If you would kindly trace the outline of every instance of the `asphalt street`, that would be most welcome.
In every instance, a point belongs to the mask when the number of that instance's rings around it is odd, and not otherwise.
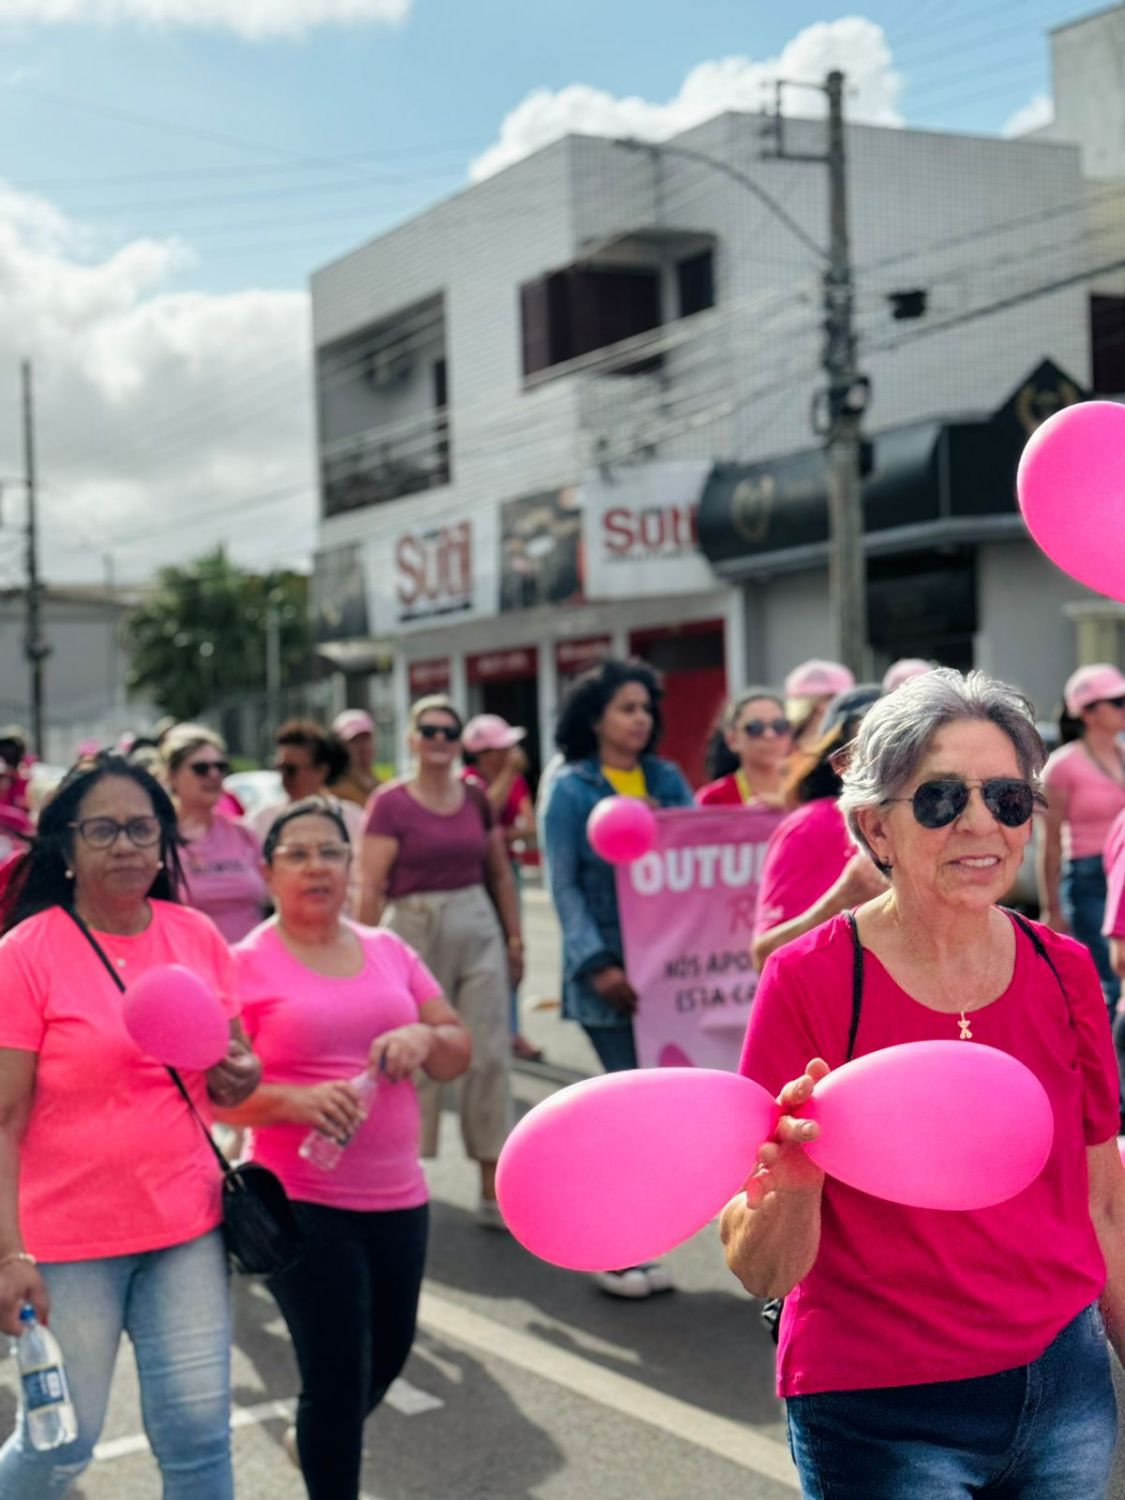
[[[433,1220],[419,1336],[405,1375],[367,1427],[363,1483],[368,1500],[659,1500],[791,1500],[798,1492],[785,1445],[782,1407],[773,1395],[772,1348],[748,1299],[727,1272],[712,1228],[669,1257],[678,1290],[639,1304],[607,1299],[588,1278],[539,1264],[504,1234],[475,1223],[476,1174],[464,1160],[452,1116],[445,1117],[441,1157],[432,1166]],[[298,1382],[283,1322],[267,1291],[257,1283],[235,1278],[234,1447],[238,1495],[249,1500],[300,1500],[305,1489],[280,1444]],[[557,932],[540,892],[528,896],[526,925],[530,956],[524,1029],[547,1053],[547,1067],[516,1073],[517,1107],[527,1108],[567,1078],[595,1067],[586,1040],[545,1004],[557,995]],[[160,1492],[156,1468],[144,1440],[131,1353],[125,1345],[119,1358],[110,1410],[95,1462],[72,1494],[85,1500],[153,1500]],[[14,1360],[0,1367],[0,1431],[7,1428],[15,1412]],[[1111,1500],[1125,1500],[1125,1473],[1117,1474]]]

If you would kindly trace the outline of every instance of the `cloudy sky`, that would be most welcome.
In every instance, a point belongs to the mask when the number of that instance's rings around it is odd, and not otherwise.
[[[856,11],[827,3],[702,0],[653,6],[650,0],[0,0],[0,586],[20,581],[19,360],[33,359],[48,580],[143,579],[159,562],[189,558],[223,538],[248,566],[307,560],[315,533],[306,279],[310,269],[462,185],[501,168],[570,129],[660,138],[724,108],[755,108],[774,74],[818,78],[833,64],[849,72],[853,119],[995,133],[1032,128],[1049,110],[1046,29],[1093,7],[1056,0],[885,0]]]

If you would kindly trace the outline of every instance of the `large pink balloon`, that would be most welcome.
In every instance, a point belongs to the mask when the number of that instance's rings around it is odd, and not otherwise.
[[[775,1127],[779,1109],[762,1087],[736,1074],[692,1068],[613,1073],[574,1084],[535,1107],[514,1129],[500,1155],[496,1186],[505,1222],[518,1240],[537,1256],[561,1266],[584,1271],[617,1269],[643,1263],[663,1254],[705,1226],[741,1186],[754,1164],[758,1149]]]
[[[1095,591],[1125,601],[1125,406],[1111,402],[1086,402],[1070,406],[1054,414],[1038,428],[1027,443],[1019,464],[1017,484],[1020,504],[1029,531],[1043,552],[1063,570]]]
[[[979,1209],[1002,1202],[1021,1192],[1040,1174],[1051,1149],[1054,1126],[1052,1107],[1040,1082],[1022,1062],[997,1049],[967,1041],[928,1041],[889,1047],[854,1060],[818,1083],[813,1098],[801,1113],[821,1124],[821,1138],[806,1147],[809,1156],[829,1174],[857,1189],[908,1206],[943,1209]]]
[[[197,975],[181,964],[153,967],[128,986],[123,999],[123,1016],[127,1030],[140,1049],[157,1060],[175,1068],[204,1070],[218,1063],[228,1052],[229,1023],[215,994]]]
[[[624,796],[614,796],[602,800],[595,807],[587,820],[587,836],[594,851],[607,862],[615,864],[632,862],[652,850],[656,842],[657,826],[653,810],[641,799]]]

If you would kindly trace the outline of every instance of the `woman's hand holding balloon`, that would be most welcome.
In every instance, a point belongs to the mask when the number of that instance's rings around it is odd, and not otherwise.
[[[24,1304],[31,1303],[40,1322],[46,1324],[48,1320],[50,1301],[46,1285],[38,1268],[28,1261],[14,1259],[0,1265],[0,1332],[16,1337],[20,1335],[19,1311]]]
[[[624,970],[617,964],[598,971],[592,976],[591,983],[597,994],[625,1016],[630,1016],[637,1010],[638,996],[629,982]]]
[[[384,1033],[374,1040],[369,1055],[369,1066],[373,1072],[381,1071],[391,1082],[398,1082],[407,1077],[425,1064],[434,1045],[435,1035],[434,1028],[423,1023],[411,1023]]]
[[[790,1111],[801,1108],[812,1096],[815,1085],[831,1071],[819,1057],[808,1064],[805,1074],[782,1089],[777,1101],[783,1112],[771,1140],[765,1142],[758,1153],[758,1164],[743,1187],[748,1208],[758,1208],[770,1192],[820,1192],[825,1173],[810,1158],[802,1147],[819,1136],[820,1128],[815,1122],[795,1116]]]
[[[259,1085],[261,1078],[261,1063],[246,1042],[237,1037],[231,1037],[225,1058],[206,1072],[208,1094],[212,1101],[221,1108],[233,1108],[248,1098]]]

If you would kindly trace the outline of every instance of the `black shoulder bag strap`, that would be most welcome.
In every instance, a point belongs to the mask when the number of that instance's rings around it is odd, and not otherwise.
[[[1002,908],[1029,940],[1037,954],[1049,967],[1065,1000],[1067,999],[1066,991],[1056,966],[1040,936],[1030,922],[1021,914],[1009,908]]]
[[[230,1163],[215,1142],[207,1125],[198,1111],[178,1072],[170,1066],[165,1065],[168,1073],[200,1128],[224,1175],[230,1174],[232,1170]],[[123,994],[126,989],[125,984],[85,922],[72,906],[64,909],[81,931],[116,986]]]
[[[854,913],[849,910],[844,913],[849,927],[853,950],[851,999],[851,1013],[845,1061],[852,1060],[860,1021],[864,976],[864,950],[858,934],[857,922]],[[784,1298],[770,1298],[763,1303],[760,1312],[760,1319],[776,1345],[778,1340],[780,1320]]]

